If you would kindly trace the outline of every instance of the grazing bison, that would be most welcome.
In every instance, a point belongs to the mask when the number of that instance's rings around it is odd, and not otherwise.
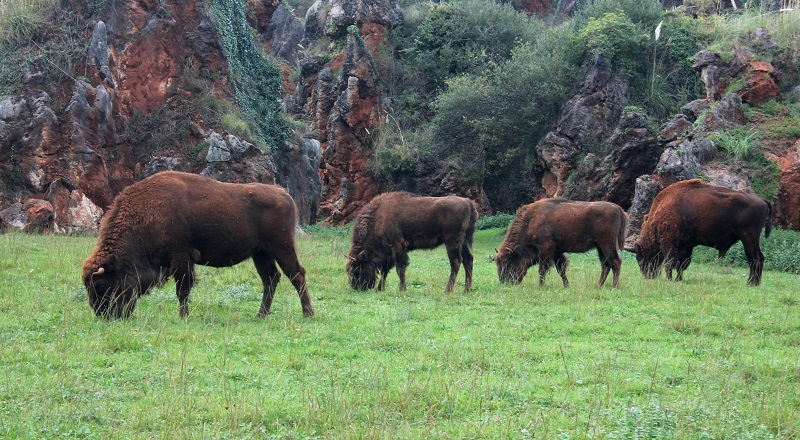
[[[294,202],[285,190],[275,185],[222,183],[199,175],[168,171],[156,174],[124,189],[117,197],[103,219],[96,247],[83,266],[83,280],[88,292],[89,303],[97,315],[109,318],[127,317],[132,313],[138,297],[171,276],[176,280],[180,317],[188,316],[188,296],[195,281],[194,264],[216,267],[231,266],[251,257],[263,284],[263,298],[258,315],[263,317],[269,313],[274,292],[280,276],[276,262],[289,278],[299,294],[304,315],[311,316],[315,313],[306,286],[304,270],[298,261],[294,241],[297,214]]]
[[[473,256],[471,250],[473,235],[477,218],[477,211],[470,200],[456,196],[440,197],[424,197],[402,192],[380,194],[361,210],[353,228],[352,246],[348,255],[347,270],[351,287],[358,290],[366,290],[375,287],[377,273],[382,274],[377,290],[384,290],[387,274],[396,264],[402,292],[406,289],[405,270],[409,263],[407,252],[417,249],[431,249],[445,243],[451,267],[451,273],[445,291],[452,292],[462,259],[465,267],[465,290],[469,291],[472,287]]]
[[[555,198],[541,200],[520,208],[508,230],[495,259],[497,264],[499,280],[516,284],[522,281],[529,267],[539,263],[539,284],[543,285],[547,271],[554,264],[563,280],[564,288],[569,286],[566,274],[567,260],[564,253],[571,252],[583,253],[593,248],[597,249],[602,268],[599,284],[603,286],[610,270],[613,270],[613,287],[618,288],[621,263],[618,251],[624,244],[627,216],[619,205],[607,202],[582,202]]]
[[[642,273],[647,278],[657,278],[662,266],[667,265],[667,279],[672,279],[672,270],[677,269],[677,281],[682,281],[683,271],[690,265],[693,247],[700,245],[718,249],[719,257],[723,257],[731,246],[741,240],[750,266],[749,285],[758,285],[761,279],[764,257],[760,249],[759,238],[763,227],[767,238],[772,230],[772,205],[766,200],[756,195],[709,185],[697,179],[676,182],[662,190],[655,198],[642,226],[641,233],[632,247],[625,249],[635,253]]]

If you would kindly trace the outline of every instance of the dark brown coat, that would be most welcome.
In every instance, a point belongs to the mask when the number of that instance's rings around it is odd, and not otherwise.
[[[387,273],[396,265],[402,291],[406,289],[405,270],[409,263],[407,252],[417,249],[432,249],[442,244],[446,246],[451,266],[451,273],[445,292],[452,291],[462,260],[464,265],[466,278],[465,289],[471,291],[473,256],[471,250],[473,235],[477,218],[477,211],[470,200],[456,196],[440,197],[424,197],[402,192],[380,194],[361,210],[354,224],[352,244],[348,257],[347,270],[351,287],[360,290],[370,289],[375,286],[377,272],[382,275],[378,290],[384,290]]]
[[[96,247],[83,265],[83,281],[88,290],[89,302],[98,316],[118,318],[132,313],[138,297],[170,276],[176,279],[180,316],[188,315],[188,296],[195,281],[194,264],[226,268],[251,257],[262,280],[264,291],[259,317],[269,313],[273,295],[280,276],[276,262],[291,281],[299,293],[304,314],[310,317],[314,312],[306,286],[305,271],[298,261],[295,248],[296,206],[286,190],[274,185],[222,183],[199,175],[167,171],[152,176],[124,189],[117,197],[103,219]]]
[[[561,275],[565,288],[569,285],[566,275],[568,261],[563,253],[583,253],[596,247],[602,268],[599,284],[603,286],[610,269],[614,272],[613,286],[618,288],[621,263],[618,251],[624,244],[627,216],[619,205],[607,202],[591,202],[571,201],[557,198],[543,200],[521,207],[517,213],[496,256],[499,278],[501,282],[520,283],[530,267],[539,263],[539,283],[543,285],[547,271],[554,264]]]
[[[640,269],[646,278],[657,277],[662,266],[667,265],[667,279],[672,279],[672,269],[677,269],[677,281],[682,280],[682,272],[690,265],[693,248],[699,245],[712,247],[718,250],[721,258],[732,245],[741,240],[750,266],[749,285],[759,285],[762,275],[764,259],[759,242],[761,231],[765,228],[765,237],[769,237],[772,227],[772,204],[757,195],[709,185],[697,179],[674,183],[663,190],[656,196],[643,224],[641,232],[633,247],[627,250],[636,253]]]

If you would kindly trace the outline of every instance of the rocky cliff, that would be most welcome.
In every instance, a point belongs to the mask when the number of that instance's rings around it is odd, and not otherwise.
[[[63,6],[75,24],[52,28],[29,50],[44,52],[17,71],[18,83],[3,86],[0,105],[0,227],[70,233],[96,230],[103,211],[126,185],[166,169],[199,173],[225,181],[277,183],[286,186],[297,202],[302,223],[346,224],[373,197],[384,190],[403,189],[431,195],[459,194],[472,198],[485,214],[493,211],[486,193],[503,188],[503,182],[465,184],[459,169],[445,163],[419,163],[414,172],[391,184],[376,176],[372,162],[374,134],[389,122],[392,106],[387,97],[392,31],[404,25],[403,11],[394,0],[317,0],[303,13],[277,0],[185,0],[173,2],[154,0],[109,0],[88,6],[84,0],[63,0]],[[602,56],[588,57],[574,96],[564,102],[552,128],[531,149],[539,164],[526,175],[526,189],[536,197],[561,196],[583,200],[610,200],[630,210],[633,231],[660,188],[677,180],[701,177],[715,184],[748,191],[763,190],[769,182],[750,165],[722,156],[717,135],[745,124],[744,104],[754,109],[780,95],[778,85],[783,57],[773,56],[774,65],[740,45],[730,54],[700,50],[692,64],[705,87],[705,96],[686,104],[682,113],[659,127],[648,116],[628,106],[632,88]],[[774,169],[777,224],[800,229],[797,199],[800,186],[800,145],[795,135],[766,138],[763,167]],[[528,13],[565,17],[575,12],[576,2],[523,1],[514,6]],[[44,49],[68,33],[69,44],[80,46],[68,64],[56,64]],[[775,46],[766,30],[751,34],[748,45],[763,54]],[[261,65],[248,40],[276,59]],[[748,122],[767,126],[781,123],[774,114]],[[279,118],[269,109],[281,107]],[[289,135],[277,136],[280,127]]]

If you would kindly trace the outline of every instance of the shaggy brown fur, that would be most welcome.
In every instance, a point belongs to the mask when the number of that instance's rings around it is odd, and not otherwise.
[[[627,250],[636,253],[640,269],[646,278],[655,278],[663,265],[667,265],[667,278],[672,280],[672,268],[677,270],[677,281],[681,281],[683,272],[689,266],[693,248],[699,245],[712,247],[718,250],[720,259],[732,245],[741,240],[750,266],[749,285],[759,285],[763,269],[764,257],[760,249],[759,239],[761,230],[765,228],[765,237],[769,237],[772,227],[772,204],[757,195],[709,185],[697,179],[674,183],[663,190],[656,196],[643,224],[641,232],[633,247]]]
[[[188,297],[195,280],[194,264],[216,267],[232,266],[248,258],[252,259],[262,280],[264,291],[259,317],[269,313],[273,295],[280,276],[276,262],[294,285],[300,297],[304,314],[309,317],[315,313],[306,286],[304,271],[297,258],[294,241],[297,214],[294,202],[285,190],[275,185],[222,183],[199,175],[167,171],[152,176],[126,188],[119,194],[103,219],[96,247],[83,265],[83,281],[88,290],[89,302],[98,316],[118,318],[132,313],[138,297],[171,276],[176,280],[180,316],[188,316]]]
[[[622,248],[625,238],[625,226],[627,222],[627,215],[618,205],[607,202],[590,202],[570,201],[562,199],[545,199],[519,208],[496,257],[499,278],[501,282],[520,283],[530,267],[539,263],[539,284],[543,285],[547,271],[552,265],[556,266],[566,288],[570,285],[565,274],[568,262],[564,254],[568,252],[585,252],[593,248],[597,249],[602,268],[599,283],[602,287],[610,270],[613,270],[613,287],[619,287],[621,260],[617,251]]]
[[[462,261],[464,265],[466,278],[465,289],[471,291],[473,255],[471,251],[472,239],[477,218],[477,211],[470,200],[456,196],[440,197],[424,197],[402,192],[380,194],[361,210],[353,228],[352,246],[348,256],[347,270],[351,287],[360,290],[370,289],[376,285],[376,272],[382,274],[377,290],[384,290],[388,272],[396,265],[402,291],[406,290],[405,271],[409,263],[407,252],[416,249],[431,249],[445,243],[451,266],[451,273],[445,291],[451,293]]]

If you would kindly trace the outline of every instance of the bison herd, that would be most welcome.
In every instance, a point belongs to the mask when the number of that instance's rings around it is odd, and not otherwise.
[[[99,317],[116,318],[131,316],[138,298],[170,277],[175,278],[180,317],[189,315],[188,297],[195,280],[194,266],[228,267],[251,257],[263,284],[263,295],[258,317],[267,316],[280,275],[279,266],[298,292],[305,317],[315,313],[306,284],[304,269],[298,261],[294,237],[297,221],[296,205],[285,190],[276,185],[223,183],[198,175],[169,171],[151,176],[123,190],[104,216],[97,244],[83,266],[83,280],[91,307]],[[750,266],[749,285],[759,285],[765,259],[758,244],[762,228],[767,238],[771,230],[772,205],[756,195],[708,185],[698,180],[687,180],[670,185],[656,196],[635,244],[625,249],[635,254],[643,276],[654,279],[664,267],[670,280],[675,269],[678,282],[690,263],[693,248],[699,245],[716,248],[721,256],[735,243],[741,240]],[[381,194],[362,208],[354,223],[351,249],[347,256],[346,270],[350,286],[355,290],[384,289],[389,270],[396,268],[402,290],[406,289],[405,276],[409,263],[408,252],[445,245],[451,268],[445,292],[453,290],[461,264],[464,268],[466,292],[472,289],[473,262],[472,241],[478,215],[472,201],[459,197],[424,197],[402,192]],[[539,284],[543,283],[548,270],[554,265],[568,288],[566,253],[582,253],[596,248],[601,265],[600,286],[613,271],[613,287],[618,288],[622,261],[619,254],[625,242],[626,213],[616,204],[605,202],[585,202],[556,199],[544,199],[519,208],[494,258],[500,282],[520,283],[530,267],[539,264]]]

